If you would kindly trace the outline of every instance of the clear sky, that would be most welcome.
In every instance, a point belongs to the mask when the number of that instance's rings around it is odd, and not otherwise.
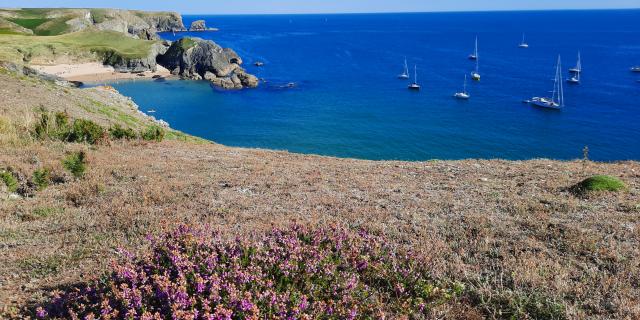
[[[14,7],[18,6],[33,7],[70,7],[79,8],[97,7],[154,10],[167,10],[176,11],[186,14],[223,14],[246,13],[250,14],[269,13],[340,13],[363,12],[408,12],[510,10],[572,9],[640,8],[640,0],[468,0],[223,0],[176,0],[172,1],[150,0],[111,0],[107,1],[83,0],[0,0],[0,7]]]

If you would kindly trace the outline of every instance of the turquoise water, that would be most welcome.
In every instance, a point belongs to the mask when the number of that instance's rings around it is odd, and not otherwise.
[[[222,31],[191,34],[234,48],[243,58],[247,70],[268,81],[256,90],[222,91],[210,87],[207,82],[185,81],[154,82],[150,81],[120,82],[114,87],[132,98],[145,110],[156,109],[155,116],[169,122],[174,128],[230,146],[255,147],[343,157],[410,160],[481,158],[529,159],[534,158],[574,159],[582,157],[582,148],[589,145],[591,159],[602,160],[640,159],[640,82],[640,74],[630,73],[629,68],[640,63],[640,10],[621,11],[567,11],[545,12],[342,15],[252,16],[188,16],[185,23],[201,17]],[[562,54],[565,78],[568,68],[575,64],[578,50],[582,52],[584,73],[581,86],[565,86],[566,107],[560,111],[538,109],[522,103],[523,99],[546,94],[553,86],[554,67],[558,54]],[[481,83],[469,83],[470,101],[456,101],[451,95],[461,89],[464,76],[475,67],[468,59],[476,34],[479,38]],[[411,66],[417,65],[423,91],[409,92],[406,81],[397,80],[405,55]],[[530,49],[516,48],[524,31]],[[284,90],[281,86],[291,81],[298,87]],[[264,68],[253,67],[254,61],[265,61]]]

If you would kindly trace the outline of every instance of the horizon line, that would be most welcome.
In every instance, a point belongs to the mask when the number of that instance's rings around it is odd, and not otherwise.
[[[83,8],[77,7],[53,7],[49,8],[41,7],[0,7],[0,9],[89,9],[101,9],[128,10],[152,12],[176,12],[182,15],[187,15],[191,16],[198,15],[220,15],[218,16],[233,15],[337,15],[360,14],[414,14],[437,13],[480,13],[503,12],[543,12],[566,11],[610,11],[633,10],[640,10],[640,6],[638,7],[595,8],[560,8],[538,9],[508,9],[464,10],[443,10],[421,11],[383,11],[363,12],[359,11],[339,12],[272,12],[258,13],[254,12],[248,13],[206,13],[184,12],[173,10],[158,10],[136,9],[127,9],[108,7],[87,7]]]

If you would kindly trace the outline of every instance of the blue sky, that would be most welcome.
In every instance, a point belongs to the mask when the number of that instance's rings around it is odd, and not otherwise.
[[[529,10],[552,9],[591,9],[614,8],[640,8],[640,0],[482,0],[279,0],[192,0],[188,1],[132,0],[113,0],[107,1],[77,0],[32,0],[14,1],[0,0],[0,7],[26,6],[31,7],[97,7],[120,8],[148,10],[166,10],[177,11],[185,14],[194,13],[200,14],[269,13],[337,13],[360,12],[414,12],[437,11],[473,11],[496,10]]]

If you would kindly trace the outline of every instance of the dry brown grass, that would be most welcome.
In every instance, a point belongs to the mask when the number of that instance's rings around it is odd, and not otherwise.
[[[315,225],[337,224],[366,227],[386,235],[399,246],[409,246],[430,255],[434,276],[467,283],[468,298],[442,307],[442,315],[451,318],[507,317],[496,312],[510,303],[554,301],[566,308],[563,313],[572,319],[640,319],[640,164],[636,162],[603,163],[538,160],[521,162],[499,161],[378,162],[331,158],[173,141],[146,143],[134,141],[90,148],[84,145],[34,142],[18,147],[6,146],[0,155],[0,168],[10,166],[27,177],[38,167],[50,167],[54,173],[64,174],[59,161],[70,151],[87,150],[89,162],[86,178],[51,186],[33,197],[10,201],[0,190],[0,285],[0,301],[6,316],[19,315],[21,308],[42,299],[50,289],[88,280],[106,270],[118,247],[144,251],[144,236],[183,223],[195,225],[210,224],[230,236],[255,236],[275,226],[284,226],[296,222]],[[568,190],[572,185],[596,173],[618,177],[627,183],[628,190],[618,193],[601,193],[578,198]],[[6,103],[0,102],[0,108],[9,108]]]

